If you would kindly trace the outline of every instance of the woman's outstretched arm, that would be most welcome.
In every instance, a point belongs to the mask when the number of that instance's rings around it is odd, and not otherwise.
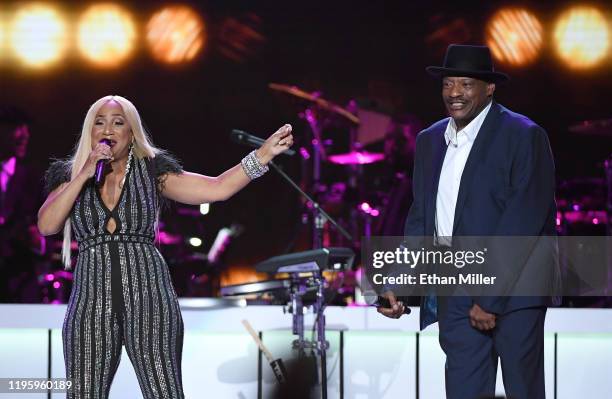
[[[216,177],[212,177],[190,172],[174,173],[169,173],[164,178],[164,183],[162,189],[162,195],[167,198],[182,203],[194,205],[226,200],[238,192],[251,181],[251,180],[240,163]],[[286,124],[269,137],[265,142],[256,152],[257,158],[262,165],[266,165],[277,155],[288,149],[293,143],[293,137],[291,133],[291,126]]]

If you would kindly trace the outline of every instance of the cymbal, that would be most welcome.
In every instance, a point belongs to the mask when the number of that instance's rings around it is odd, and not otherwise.
[[[299,87],[275,83],[271,83],[267,86],[272,90],[285,93],[305,100],[313,103],[323,109],[337,114],[345,118],[351,122],[358,125],[360,123],[359,118],[352,113],[342,107],[320,97],[313,93],[309,93],[298,88]]]
[[[328,160],[332,163],[336,164],[345,165],[370,164],[381,161],[385,158],[385,154],[381,153],[374,153],[363,151],[353,151],[348,153],[342,154],[332,155],[328,156]]]
[[[569,127],[570,132],[574,133],[597,136],[612,136],[612,118],[607,119],[591,120],[582,121]]]

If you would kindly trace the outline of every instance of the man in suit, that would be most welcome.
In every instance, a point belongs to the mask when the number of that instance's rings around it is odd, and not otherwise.
[[[494,101],[493,96],[497,84],[508,79],[507,75],[494,70],[489,48],[483,46],[451,45],[447,50],[443,67],[427,67],[428,73],[442,80],[442,97],[449,116],[421,132],[417,138],[413,185],[414,199],[405,224],[405,235],[446,238],[465,236],[546,236],[555,234],[556,207],[554,199],[554,164],[546,132],[527,117],[513,112]],[[441,296],[429,295],[421,299],[421,329],[435,321],[439,322],[439,341],[447,357],[445,373],[447,398],[472,399],[494,395],[498,359],[500,359],[506,396],[519,399],[545,398],[543,353],[544,345],[544,322],[549,296]],[[386,292],[391,308],[378,309],[385,316],[397,318],[404,313],[404,304],[391,292]],[[524,255],[510,258],[505,266],[519,270],[528,262],[529,250]]]

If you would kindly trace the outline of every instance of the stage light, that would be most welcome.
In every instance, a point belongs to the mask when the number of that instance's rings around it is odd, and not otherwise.
[[[203,203],[205,204],[200,204],[199,210],[202,215],[205,215],[209,213],[210,209],[210,204],[208,203]]]
[[[104,67],[115,67],[128,57],[133,48],[136,35],[134,23],[129,13],[119,6],[111,4],[93,5],[85,11],[78,24],[78,47],[83,56],[95,64]]]
[[[173,64],[189,61],[193,59],[201,50],[205,41],[205,33],[204,24],[196,12],[186,6],[177,5],[166,7],[153,15],[147,24],[146,29],[146,36],[149,47],[154,57],[159,60],[166,63]]]
[[[1,58],[4,54],[6,46],[5,45],[5,33],[4,28],[5,30],[5,25],[3,22],[2,18],[2,14],[0,14],[0,56]]]
[[[556,49],[558,54],[570,67],[579,69],[593,67],[605,57],[609,46],[610,34],[605,17],[600,11],[595,8],[582,6],[570,9],[560,16],[554,30],[554,37],[556,44]]]
[[[536,59],[542,44],[542,25],[534,15],[525,9],[519,8],[513,8],[499,10],[491,19],[486,28],[486,41],[494,57],[499,61],[516,66],[528,64]]]
[[[189,244],[194,247],[198,247],[202,245],[202,241],[200,238],[196,237],[191,237],[189,240]]]
[[[15,54],[24,64],[34,67],[43,67],[57,61],[64,53],[67,47],[67,39],[66,26],[57,11],[47,5],[37,4],[22,7],[16,14],[10,25],[8,34],[11,47]]]

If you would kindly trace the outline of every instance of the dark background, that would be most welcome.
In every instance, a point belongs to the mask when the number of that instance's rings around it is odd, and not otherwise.
[[[610,99],[612,95],[611,65],[610,55],[598,68],[575,72],[566,66],[554,55],[551,31],[555,18],[574,2],[541,2],[339,1],[211,1],[207,2],[188,2],[205,20],[208,37],[206,47],[193,63],[170,68],[153,60],[141,38],[131,59],[112,70],[96,69],[74,55],[50,69],[32,71],[0,59],[0,102],[21,106],[34,117],[29,156],[44,171],[50,157],[68,157],[76,140],[87,109],[97,99],[110,93],[125,96],[136,105],[156,144],[176,154],[187,170],[215,175],[236,164],[249,150],[229,141],[229,130],[239,128],[264,137],[286,122],[294,124],[296,140],[306,138],[307,131],[294,109],[267,88],[269,82],[294,84],[308,91],[321,90],[325,98],[343,105],[353,98],[376,98],[389,104],[393,115],[413,114],[426,126],[445,116],[438,82],[424,73],[425,66],[441,64],[446,44],[456,41],[473,44],[483,43],[484,26],[491,15],[504,5],[524,5],[541,19],[545,34],[541,54],[533,64],[518,69],[498,64],[497,68],[512,75],[510,82],[497,88],[495,97],[502,104],[531,118],[547,130],[555,156],[559,181],[580,176],[603,177],[602,161],[611,153],[611,139],[573,134],[567,128],[578,121],[611,117]],[[239,222],[246,227],[245,233],[233,244],[228,255],[230,263],[251,263],[283,251],[300,216],[300,204],[291,189],[271,172],[226,202],[212,205],[210,214],[203,218],[205,245],[209,245],[220,227]],[[246,21],[259,30],[265,40],[253,43],[239,63],[223,54],[222,25],[228,18]],[[122,2],[138,18],[139,34],[147,18],[165,3],[157,1],[137,2]],[[427,36],[457,20],[463,20],[467,28],[456,38],[451,35],[442,41],[426,42]],[[65,11],[77,14],[88,4],[80,2],[62,2]],[[295,160],[282,160],[290,174],[299,179],[299,166]],[[594,3],[610,15],[610,3]]]

